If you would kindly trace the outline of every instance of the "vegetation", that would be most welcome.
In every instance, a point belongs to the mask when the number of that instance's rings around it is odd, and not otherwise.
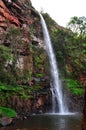
[[[79,77],[81,73],[84,74],[86,73],[86,66],[85,68],[86,60],[86,18],[84,17],[79,17],[79,18],[75,16],[69,21],[67,28],[62,28],[62,27],[58,25],[56,27],[56,23],[52,20],[48,14],[43,14],[44,17],[48,26],[49,31],[53,45],[54,49],[56,53],[56,57],[58,62],[58,65],[60,69],[60,72],[64,79],[65,81],[65,78],[69,80],[66,80],[67,87],[74,93],[77,94],[82,94],[83,88],[81,87],[84,87],[86,83],[83,81],[85,83],[81,84],[81,80],[80,82]],[[78,86],[77,84],[78,82]]]
[[[4,82],[8,84],[8,85],[12,85],[16,84],[17,78],[18,80],[18,75],[17,70],[18,72],[18,67],[16,65],[18,57],[18,49],[19,43],[21,47],[20,41],[21,43],[20,36],[20,31],[18,29],[14,28],[9,28],[4,37],[4,40],[7,39],[7,43],[5,43],[2,45],[1,43],[0,48],[0,80],[3,84]]]
[[[19,30],[16,28],[8,28],[8,30],[4,36],[3,38],[7,40],[7,43],[1,44],[0,47],[0,102],[1,106],[12,107],[12,101],[9,100],[12,100],[14,98],[22,99],[22,101],[25,100],[32,98],[33,98],[34,93],[40,89],[41,89],[41,82],[35,82],[33,79],[33,77],[35,77],[39,79],[43,78],[44,74],[43,73],[44,69],[43,64],[44,66],[45,54],[43,54],[43,49],[41,49],[38,52],[39,48],[37,46],[30,44],[27,43],[23,40],[21,40],[24,34],[24,31],[26,30]],[[26,51],[24,50],[23,50],[27,45],[28,53],[30,53],[29,57],[33,59],[33,61],[31,60],[32,63],[30,64],[32,65],[27,71],[25,67],[24,70],[22,70],[17,66],[17,62],[18,62],[21,50]],[[29,59],[28,57],[28,62],[30,62]],[[22,58],[24,54],[23,52],[22,56]],[[26,36],[26,31],[25,34]]]
[[[78,95],[82,95],[83,94],[83,90],[84,89],[80,88],[79,82],[77,80],[71,79],[65,79],[66,84],[69,89],[70,89],[73,94]]]
[[[40,48],[34,45],[31,46],[32,48],[31,47],[33,55],[33,59],[34,67],[33,76],[39,78],[43,78],[45,73],[47,70],[48,62],[46,62],[47,58],[46,60],[46,55],[44,50],[43,49],[43,48],[38,49]]]
[[[79,17],[75,16],[73,17],[72,17],[68,24],[68,28],[70,29],[79,36],[82,37],[84,37],[86,33],[86,19],[83,15],[83,17]]]
[[[2,82],[6,82],[7,84],[12,83],[12,77],[13,77],[11,73],[7,73],[9,72],[10,62],[14,61],[13,60],[12,51],[10,48],[6,47],[3,45],[1,45],[0,48],[0,81]]]
[[[70,57],[72,57],[72,61],[71,59],[73,65],[76,69],[77,66],[76,72],[77,70],[77,73],[81,72],[79,71],[86,72],[85,64],[86,62],[86,18],[84,17],[79,17],[81,18],[75,17],[73,17],[70,21],[68,25],[68,28],[72,30],[73,30],[73,37],[72,35],[71,39],[68,39],[70,43],[72,40],[72,44],[70,50]]]
[[[25,85],[21,86],[23,85],[17,86],[8,86],[5,84],[0,83],[0,94],[2,97],[1,98],[5,99],[10,97],[11,95],[16,96],[20,96],[22,98],[28,98],[28,99],[32,97],[31,94],[33,92],[39,89],[41,89],[39,84],[35,84],[35,86],[33,85],[27,86]]]
[[[0,107],[0,116],[12,117],[16,117],[16,112],[12,109],[5,107]]]

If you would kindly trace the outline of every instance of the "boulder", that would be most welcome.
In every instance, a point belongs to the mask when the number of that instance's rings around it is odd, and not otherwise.
[[[13,120],[13,118],[9,117],[2,117],[1,119],[0,117],[0,121],[2,126],[6,126],[11,124]]]

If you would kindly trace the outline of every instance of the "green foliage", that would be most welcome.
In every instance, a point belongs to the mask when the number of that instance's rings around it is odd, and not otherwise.
[[[83,90],[84,89],[80,88],[79,83],[77,80],[71,79],[65,79],[66,84],[69,89],[70,89],[73,94],[78,95],[82,95],[83,94]]]
[[[22,94],[21,98],[22,96],[22,99],[30,99],[32,97],[30,95]]]
[[[53,29],[50,27],[55,27],[51,25],[55,25],[55,21],[48,15],[50,14],[44,13],[42,14],[47,24],[48,28],[49,28]]]
[[[72,91],[75,95],[83,95],[83,89],[81,88],[73,88]]]
[[[0,73],[0,81],[3,83],[5,83],[9,85],[15,85],[16,83],[16,78],[13,74],[12,76],[12,73],[1,70]]]
[[[13,35],[17,36],[21,34],[20,33],[19,29],[15,28],[10,28],[8,35],[12,35],[13,37]]]
[[[33,65],[34,68],[33,77],[42,78],[43,78],[44,74],[47,69],[47,65],[48,61],[47,63],[46,59],[47,61],[45,52],[43,49],[43,48],[38,49],[40,48],[38,48],[34,45],[31,46],[31,47],[33,55],[33,61],[34,67]]]
[[[69,45],[67,45],[67,49],[69,57],[70,60],[71,58],[70,63],[74,69],[74,74],[75,72],[77,76],[80,71],[85,72],[86,70],[85,64],[86,62],[86,34],[85,36],[86,32],[86,18],[84,17],[79,17],[81,18],[75,17],[74,17],[70,20],[69,25],[70,29],[73,30],[72,36],[71,34],[67,39],[67,43],[68,41]]]
[[[17,92],[22,91],[22,87],[21,86],[15,87],[17,86],[9,86],[5,84],[1,83],[0,84],[0,91],[12,91]]]
[[[23,73],[24,74],[20,76],[20,80],[26,82],[30,81],[31,79],[32,81],[32,71],[30,70],[31,71],[24,70]]]
[[[21,35],[19,34],[21,34],[19,29],[12,27],[10,27],[7,33],[6,38],[10,43],[11,41],[10,45],[10,49],[11,48],[14,60],[14,61],[12,62],[14,66],[16,63],[16,61],[18,57],[18,47],[20,43],[20,47],[22,42],[21,39]]]
[[[11,52],[13,51],[11,49],[3,45],[0,45],[0,65],[1,67],[3,63],[4,66],[7,61],[11,61],[13,58]]]
[[[32,93],[37,91],[41,89],[41,88],[40,84],[36,84],[31,86],[30,87],[28,90],[29,93]]]
[[[9,98],[12,94],[16,96],[19,96],[24,99],[28,99],[32,97],[31,94],[32,93],[35,91],[40,90],[38,89],[42,89],[41,88],[40,84],[37,84],[29,86],[24,85],[23,87],[22,85],[16,86],[9,86],[5,84],[0,83],[0,91],[1,99],[6,100],[6,98]]]
[[[41,78],[43,78],[43,73],[38,73],[37,72],[36,77]]]
[[[86,17],[82,16],[84,17],[80,17],[74,16],[74,18],[73,16],[68,24],[69,29],[70,29],[75,33],[82,36],[82,35],[85,36],[86,34]]]
[[[5,107],[0,107],[0,115],[3,116],[12,117],[16,117],[16,113],[13,109]]]
[[[31,26],[30,31],[30,35],[33,36],[34,32],[34,28],[35,27]]]
[[[10,73],[10,72],[12,68],[11,69],[12,65],[9,63],[12,63],[14,59],[12,54],[12,50],[9,48],[3,45],[0,45],[0,81],[5,82],[8,84],[14,84],[15,80],[15,76],[14,75],[13,77],[14,73],[13,74],[12,76],[12,73]]]

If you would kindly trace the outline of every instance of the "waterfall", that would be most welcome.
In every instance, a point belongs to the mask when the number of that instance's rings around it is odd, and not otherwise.
[[[68,112],[68,107],[67,109],[66,101],[64,104],[64,99],[62,91],[61,80],[60,82],[59,75],[57,65],[55,56],[51,42],[51,41],[47,27],[47,26],[44,19],[43,18],[41,14],[40,15],[41,21],[43,32],[44,40],[46,48],[46,51],[48,55],[50,64],[50,68],[52,80],[51,90],[52,94],[52,113],[56,113],[57,104],[59,108],[59,113],[63,114]]]

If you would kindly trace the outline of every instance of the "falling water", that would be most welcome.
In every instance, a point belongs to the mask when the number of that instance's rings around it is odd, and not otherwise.
[[[63,95],[62,90],[61,83],[59,79],[59,77],[57,65],[54,52],[52,46],[48,30],[45,22],[41,14],[40,15],[41,21],[43,32],[44,39],[46,47],[46,51],[48,55],[50,64],[50,68],[52,79],[53,82],[51,86],[52,98],[52,105],[53,103],[52,108],[52,112],[55,113],[55,110],[57,106],[57,103],[58,101],[59,113],[63,114],[68,112],[68,109],[66,103],[64,103]]]

